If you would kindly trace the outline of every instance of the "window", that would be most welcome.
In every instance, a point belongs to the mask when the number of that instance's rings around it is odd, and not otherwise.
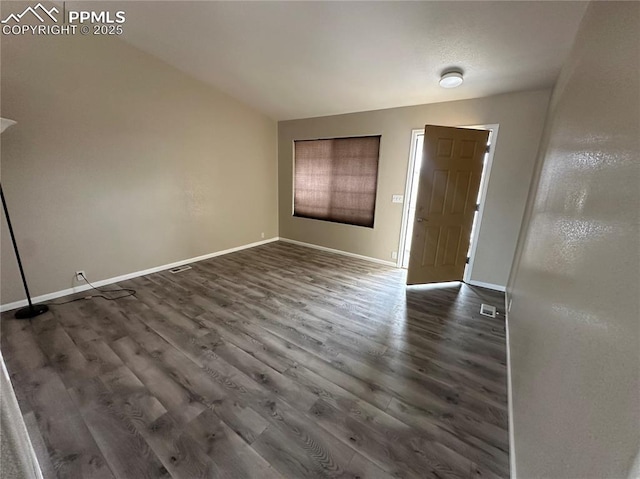
[[[294,141],[295,162],[294,185],[294,216],[330,221],[373,228],[377,182],[379,155],[380,136]]]

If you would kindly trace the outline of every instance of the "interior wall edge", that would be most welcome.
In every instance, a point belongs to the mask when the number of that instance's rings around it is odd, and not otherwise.
[[[508,414],[509,451],[510,475],[510,479],[516,479],[517,475],[515,441],[514,418],[513,401],[512,375],[511,362],[511,352],[509,334],[509,295],[506,288],[504,292],[505,302],[504,306],[505,316],[505,330],[506,344],[507,366],[507,384]]]
[[[0,351],[0,380],[2,392],[2,401],[0,401],[0,413],[1,417],[0,426],[2,440],[1,469],[6,476],[15,474],[25,479],[42,479],[43,475],[32,443],[16,397],[2,353]]]
[[[638,320],[640,309],[637,291],[640,256],[637,207],[639,195],[640,105],[639,47],[640,5],[636,2],[590,2],[554,90],[507,291],[507,306],[513,304],[506,318],[509,389],[510,439],[518,476],[530,478],[559,477],[639,477],[633,469],[640,445],[638,394]],[[613,89],[608,83],[610,78],[622,78]]]

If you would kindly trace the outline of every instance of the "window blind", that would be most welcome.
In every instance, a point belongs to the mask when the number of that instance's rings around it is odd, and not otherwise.
[[[342,138],[315,140],[302,140],[294,142],[295,157],[294,164],[294,216],[330,221],[368,227],[373,227],[374,219],[379,157],[380,136]]]

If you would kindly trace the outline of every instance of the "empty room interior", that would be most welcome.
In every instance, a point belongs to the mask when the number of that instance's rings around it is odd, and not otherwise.
[[[298,1],[41,1],[2,1],[0,8],[1,224],[0,235],[1,478],[281,478],[640,479],[640,1]]]

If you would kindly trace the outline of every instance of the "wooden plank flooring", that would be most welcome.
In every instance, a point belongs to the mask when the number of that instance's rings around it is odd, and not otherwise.
[[[282,242],[278,242],[192,264],[192,269],[175,275],[165,271],[119,284],[137,290],[137,296],[110,302],[97,298],[52,307],[49,313],[30,321],[13,320],[11,311],[2,315],[2,350],[23,413],[47,476],[63,478],[319,478],[503,478],[509,475],[505,332],[504,321],[478,315],[481,302],[496,305],[503,314],[502,294],[461,284],[405,288],[405,271]]]

